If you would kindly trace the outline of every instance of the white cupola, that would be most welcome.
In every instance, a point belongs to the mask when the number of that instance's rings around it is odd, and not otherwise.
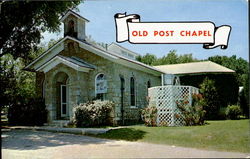
[[[83,17],[71,10],[67,10],[69,11],[62,17],[60,21],[64,23],[64,37],[66,36],[70,36],[75,38],[79,40],[85,40],[86,37],[85,30],[86,23],[90,21],[89,20]]]

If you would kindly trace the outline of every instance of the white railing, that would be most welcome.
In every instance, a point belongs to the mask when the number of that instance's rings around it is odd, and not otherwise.
[[[170,85],[168,86],[161,86],[153,87],[148,89],[149,93],[149,106],[155,106],[157,109],[157,125],[160,126],[164,125],[171,126],[180,126],[184,125],[184,120],[183,120],[181,112],[178,110],[176,102],[184,102],[182,101],[188,102],[191,106],[192,102],[192,95],[195,94],[199,93],[199,89],[191,86],[178,86]]]

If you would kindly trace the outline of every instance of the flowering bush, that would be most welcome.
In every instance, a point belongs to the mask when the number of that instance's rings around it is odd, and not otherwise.
[[[105,101],[95,100],[97,101],[93,101],[82,104],[76,105],[73,110],[74,115],[73,118],[72,123],[73,123],[78,127],[82,127],[99,126],[103,126],[112,125],[113,121],[112,122],[112,117],[111,115],[114,110],[114,103],[110,101]]]
[[[193,101],[191,106],[188,101],[184,101],[176,102],[177,106],[181,112],[182,112],[184,121],[187,126],[198,125],[202,125],[204,124],[205,110],[203,110],[203,106],[202,105],[203,99],[201,94],[193,94],[192,99],[193,97]]]
[[[141,113],[142,115],[143,121],[144,121],[146,126],[156,126],[157,112],[157,108],[155,107],[150,106],[152,107],[147,107],[143,109]]]
[[[241,111],[240,106],[236,105],[230,105],[226,108],[226,112],[225,112],[227,117],[230,119],[239,119],[239,114],[240,116],[242,112]]]

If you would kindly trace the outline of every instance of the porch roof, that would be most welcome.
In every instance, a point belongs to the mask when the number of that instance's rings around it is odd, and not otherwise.
[[[225,67],[213,62],[209,61],[204,61],[200,62],[196,62],[179,64],[173,64],[167,65],[153,66],[156,68],[168,74],[184,75],[191,74],[196,74],[213,73],[235,73],[235,71],[231,69]]]
[[[41,71],[47,72],[56,66],[61,63],[70,67],[78,71],[84,72],[88,72],[96,68],[97,67],[93,65],[88,63],[81,59],[73,56],[71,57],[66,57],[61,55],[57,55],[59,56],[56,56],[40,67],[39,66],[38,71],[43,70]]]

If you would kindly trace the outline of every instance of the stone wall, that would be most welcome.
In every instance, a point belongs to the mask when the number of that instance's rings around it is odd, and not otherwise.
[[[95,79],[98,74],[102,73],[106,76],[107,80],[108,90],[107,89],[106,99],[114,102],[116,106],[115,109],[115,120],[117,121],[121,120],[121,85],[120,76],[124,77],[125,81],[124,100],[124,116],[125,120],[131,120],[138,121],[140,118],[139,113],[139,109],[145,107],[147,104],[146,98],[147,94],[147,83],[149,80],[152,86],[156,86],[160,85],[161,78],[148,73],[137,70],[115,63],[103,58],[83,49],[79,48],[76,43],[71,44],[71,48],[67,47],[70,42],[68,42],[64,51],[61,52],[60,55],[67,56],[74,56],[78,57],[91,64],[96,66],[97,68],[86,73],[77,71],[65,65],[61,64],[58,65],[45,74],[45,81],[46,86],[45,91],[46,93],[45,100],[47,107],[50,112],[50,121],[56,119],[56,105],[58,105],[56,94],[58,94],[56,91],[56,79],[60,72],[67,74],[69,78],[68,84],[69,88],[69,116],[72,117],[72,109],[75,104],[84,103],[91,100],[95,99]],[[130,78],[135,77],[136,104],[136,107],[130,107]]]
[[[37,96],[42,97],[43,97],[43,85],[45,77],[45,74],[42,72],[37,72],[36,75],[36,92]]]
[[[120,87],[121,83],[120,79],[121,75],[125,80],[124,101],[124,116],[125,120],[132,120],[136,121],[140,120],[140,118],[139,109],[143,108],[147,105],[147,101],[146,98],[148,94],[147,87],[147,82],[150,81],[152,87],[153,86],[159,86],[161,83],[161,79],[162,78],[151,75],[151,74],[140,71],[130,68],[124,66],[116,63],[113,63],[113,76],[114,80],[112,85],[114,86],[113,90],[114,94],[113,100],[116,104],[116,114],[116,120],[121,120],[121,111],[119,111],[121,108],[121,92]],[[130,78],[134,76],[135,82],[136,106],[137,107],[132,107],[130,104]]]

